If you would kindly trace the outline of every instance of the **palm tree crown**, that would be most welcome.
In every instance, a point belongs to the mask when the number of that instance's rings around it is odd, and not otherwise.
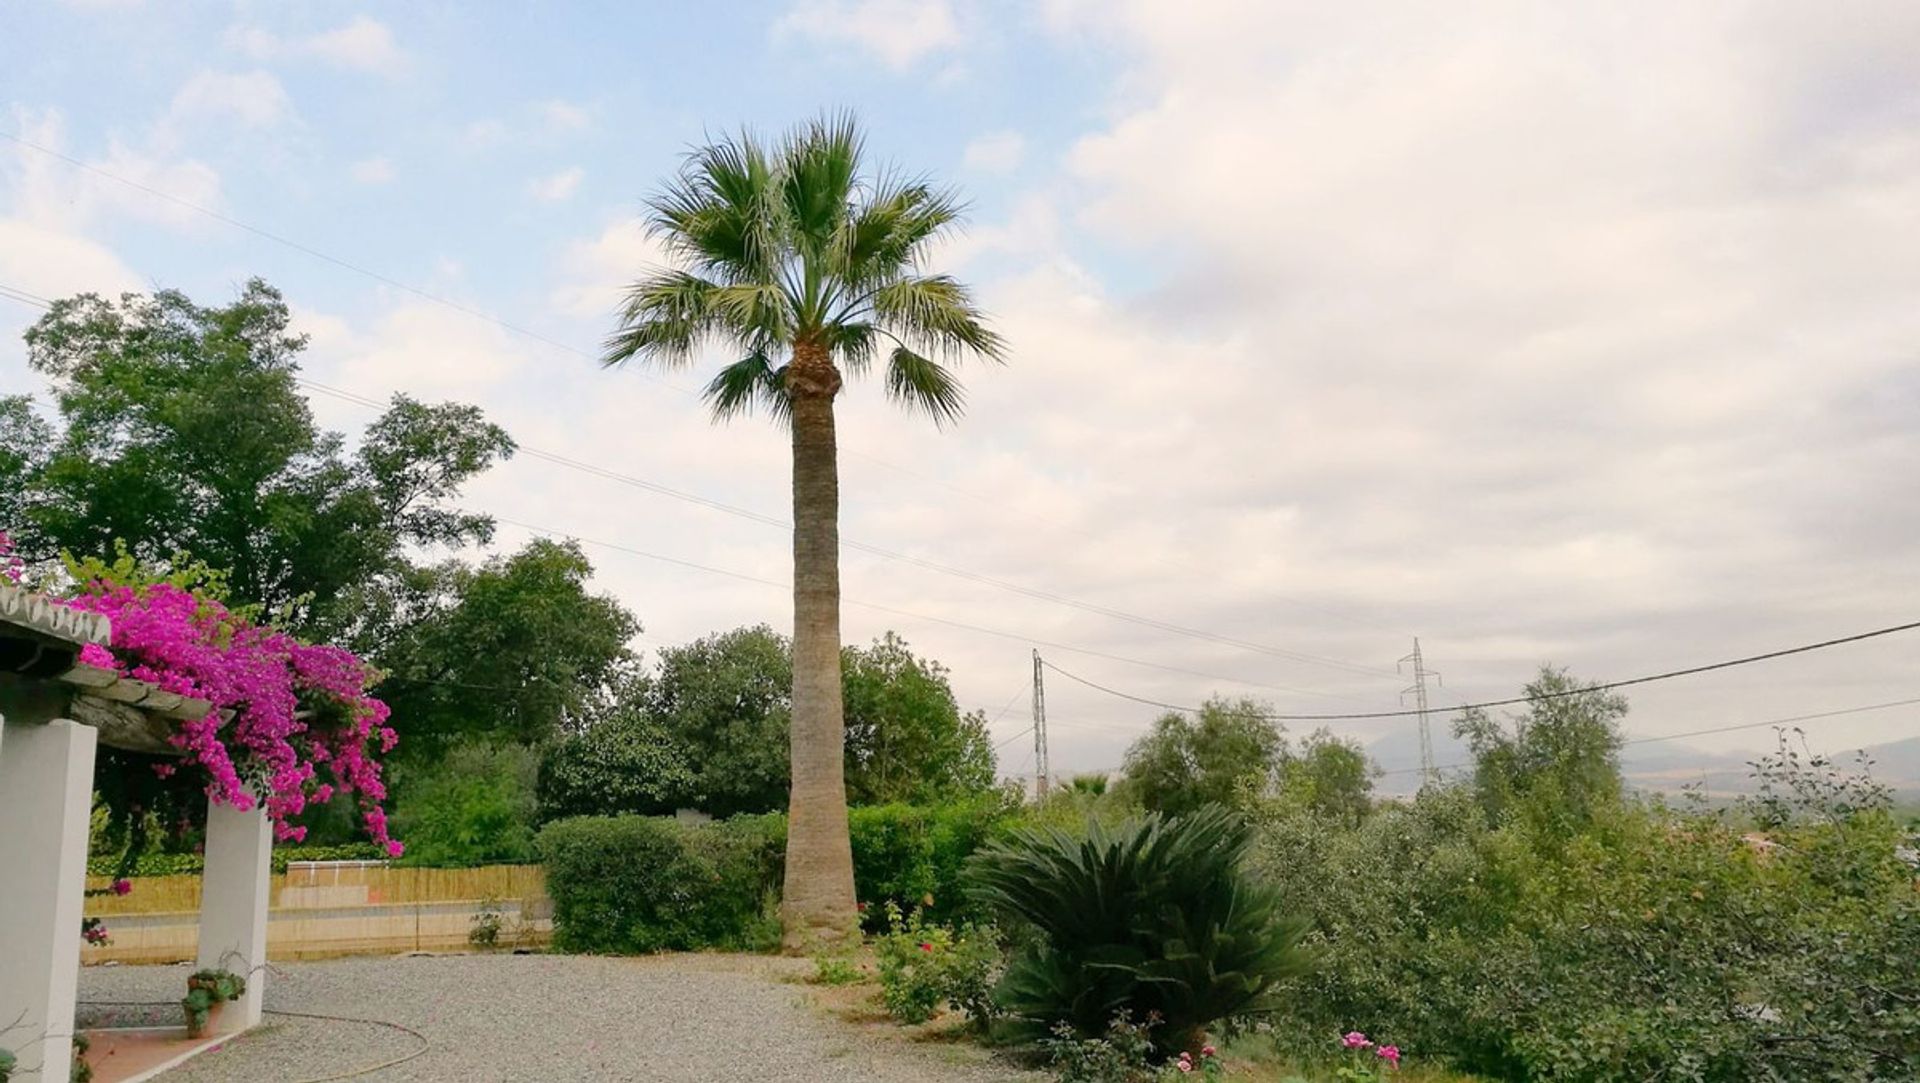
[[[893,173],[862,176],[862,141],[850,117],[814,120],[771,148],[748,132],[690,152],[680,172],[649,203],[649,226],[678,266],[652,272],[629,288],[618,331],[607,340],[606,365],[641,357],[666,367],[686,366],[706,346],[727,346],[744,352],[707,384],[706,397],[719,418],[761,406],[780,419],[790,414],[794,361],[825,360],[850,376],[863,376],[884,350],[886,391],[895,401],[945,422],[959,416],[964,390],[946,363],[968,355],[999,360],[1002,348],[965,286],[946,274],[925,273],[924,261],[931,244],[956,225],[962,208],[953,194]],[[837,375],[811,376],[828,381],[827,395],[839,390]]]

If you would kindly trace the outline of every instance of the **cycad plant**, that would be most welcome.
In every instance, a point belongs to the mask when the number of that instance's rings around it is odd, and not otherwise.
[[[996,993],[999,1004],[1037,1038],[1065,1022],[1084,1038],[1102,1035],[1123,1010],[1136,1020],[1159,1017],[1152,1036],[1162,1052],[1200,1052],[1209,1026],[1218,1021],[1263,1012],[1274,983],[1305,970],[1306,958],[1298,944],[1305,925],[1283,915],[1277,893],[1247,876],[1242,863],[1252,839],[1251,828],[1228,810],[1210,807],[1177,819],[1150,815],[1109,829],[1090,821],[1083,836],[1052,829],[1025,829],[975,855],[969,869],[970,891],[1006,923],[1028,925],[1037,936],[1012,960]]]
[[[834,403],[846,376],[864,376],[878,367],[889,397],[942,423],[960,415],[962,387],[946,363],[968,356],[997,359],[1002,347],[961,282],[924,268],[930,246],[959,221],[960,205],[953,196],[918,179],[865,169],[861,138],[852,119],[838,116],[804,125],[774,145],[746,133],[690,152],[680,173],[650,202],[649,224],[674,263],[633,283],[604,360],[610,366],[638,358],[669,368],[686,367],[711,348],[729,359],[707,385],[706,396],[717,418],[762,408],[792,432],[794,611],[790,819],[783,905],[789,946],[850,928],[856,917],[844,784],[837,519],[839,507]]]

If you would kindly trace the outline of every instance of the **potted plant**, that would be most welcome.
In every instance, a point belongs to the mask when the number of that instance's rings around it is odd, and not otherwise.
[[[225,1003],[245,995],[246,983],[244,978],[222,969],[208,969],[196,972],[188,980],[188,992],[181,1002],[189,1037],[198,1038],[205,1034],[212,1018]]]

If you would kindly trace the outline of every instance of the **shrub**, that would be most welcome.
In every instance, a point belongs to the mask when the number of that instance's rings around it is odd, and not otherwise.
[[[628,711],[598,722],[582,732],[550,744],[540,764],[537,782],[539,816],[542,822],[579,815],[664,814],[690,802],[695,780],[684,753],[665,729]]]
[[[872,932],[884,929],[884,908],[889,902],[904,911],[923,909],[929,921],[952,922],[981,916],[962,888],[962,875],[968,858],[992,838],[1002,835],[1015,820],[1016,811],[997,794],[962,802],[931,806],[892,804],[851,809],[849,818],[857,897],[868,903],[865,922]]]
[[[1768,835],[1752,836],[1728,816],[1640,801],[1593,805],[1580,829],[1525,811],[1490,825],[1472,791],[1427,792],[1409,806],[1385,809],[1355,828],[1307,816],[1285,816],[1262,827],[1261,862],[1283,892],[1314,920],[1309,942],[1322,964],[1287,988],[1291,1010],[1278,1029],[1300,1049],[1324,1048],[1324,1035],[1366,1021],[1421,1052],[1491,1077],[1575,1081],[1651,1078],[1706,1081],[1912,1078],[1920,1067],[1920,897],[1883,797],[1826,774],[1825,766],[1774,760],[1761,769],[1777,781],[1752,811]]]
[[[1278,893],[1246,877],[1241,867],[1253,836],[1248,825],[1217,806],[1174,820],[1151,815],[1110,830],[1093,822],[1083,839],[1057,830],[1023,830],[977,854],[968,872],[977,896],[997,913],[1040,934],[1014,957],[996,993],[1001,1003],[1037,1037],[1066,1022],[1081,1037],[1097,1037],[1121,1011],[1164,1023],[1152,1040],[1162,1050],[1199,1052],[1208,1027],[1219,1020],[1263,1011],[1274,982],[1303,970],[1305,959],[1297,949],[1301,926],[1283,917]]]
[[[406,865],[439,867],[469,867],[486,864],[527,862],[533,858],[534,778],[538,762],[535,752],[519,745],[470,744],[454,747],[448,755],[423,772],[404,775],[395,813],[395,832],[407,841]]]
[[[1135,1024],[1124,1011],[1113,1019],[1102,1037],[1082,1037],[1066,1022],[1055,1026],[1052,1036],[1039,1042],[1059,1083],[1154,1083],[1191,1078],[1196,1072],[1202,1080],[1217,1081],[1226,1079],[1225,1067],[1212,1046],[1206,1046],[1196,1055],[1186,1051],[1156,1069],[1156,1051],[1149,1034],[1158,1024],[1157,1018]]]
[[[919,909],[904,917],[898,907],[889,902],[886,907],[888,930],[877,942],[883,1002],[894,1019],[911,1025],[927,1021],[945,1004],[965,1013],[976,1030],[984,1031],[993,1020],[992,989],[1001,958],[992,930],[966,925],[956,932],[942,925],[927,922]]]
[[[178,853],[151,851],[142,854],[132,862],[130,869],[123,870],[123,857],[116,855],[102,855],[88,859],[88,876],[132,876],[143,877],[198,874],[204,870],[203,856],[198,853]],[[388,855],[372,842],[363,842],[328,846],[303,845],[275,846],[270,859],[273,874],[284,874],[290,861],[337,861],[388,860]]]
[[[667,817],[574,817],[548,825],[539,836],[538,847],[545,864],[548,890],[554,905],[555,943],[561,950],[616,954],[711,948],[762,950],[778,942],[778,928],[769,911],[779,881],[785,821],[779,816],[747,816],[716,823],[686,824]]]
[[[223,969],[205,969],[192,974],[188,980],[188,992],[181,1002],[186,1027],[189,1037],[198,1037],[205,1031],[212,1010],[220,1004],[235,1000],[244,995],[247,987],[245,978]]]

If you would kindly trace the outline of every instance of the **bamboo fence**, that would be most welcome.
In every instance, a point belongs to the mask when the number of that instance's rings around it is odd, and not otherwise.
[[[497,919],[499,948],[538,947],[551,940],[550,907],[540,866],[508,865],[463,869],[393,867],[380,862],[295,863],[270,882],[269,958],[294,959],[365,953],[466,949],[477,917],[488,912]],[[83,947],[83,963],[188,961],[195,955],[201,888],[198,874],[134,878],[129,895],[99,894],[86,899],[86,914],[104,920],[112,940],[107,945]],[[89,888],[108,888],[111,878],[93,876]]]

